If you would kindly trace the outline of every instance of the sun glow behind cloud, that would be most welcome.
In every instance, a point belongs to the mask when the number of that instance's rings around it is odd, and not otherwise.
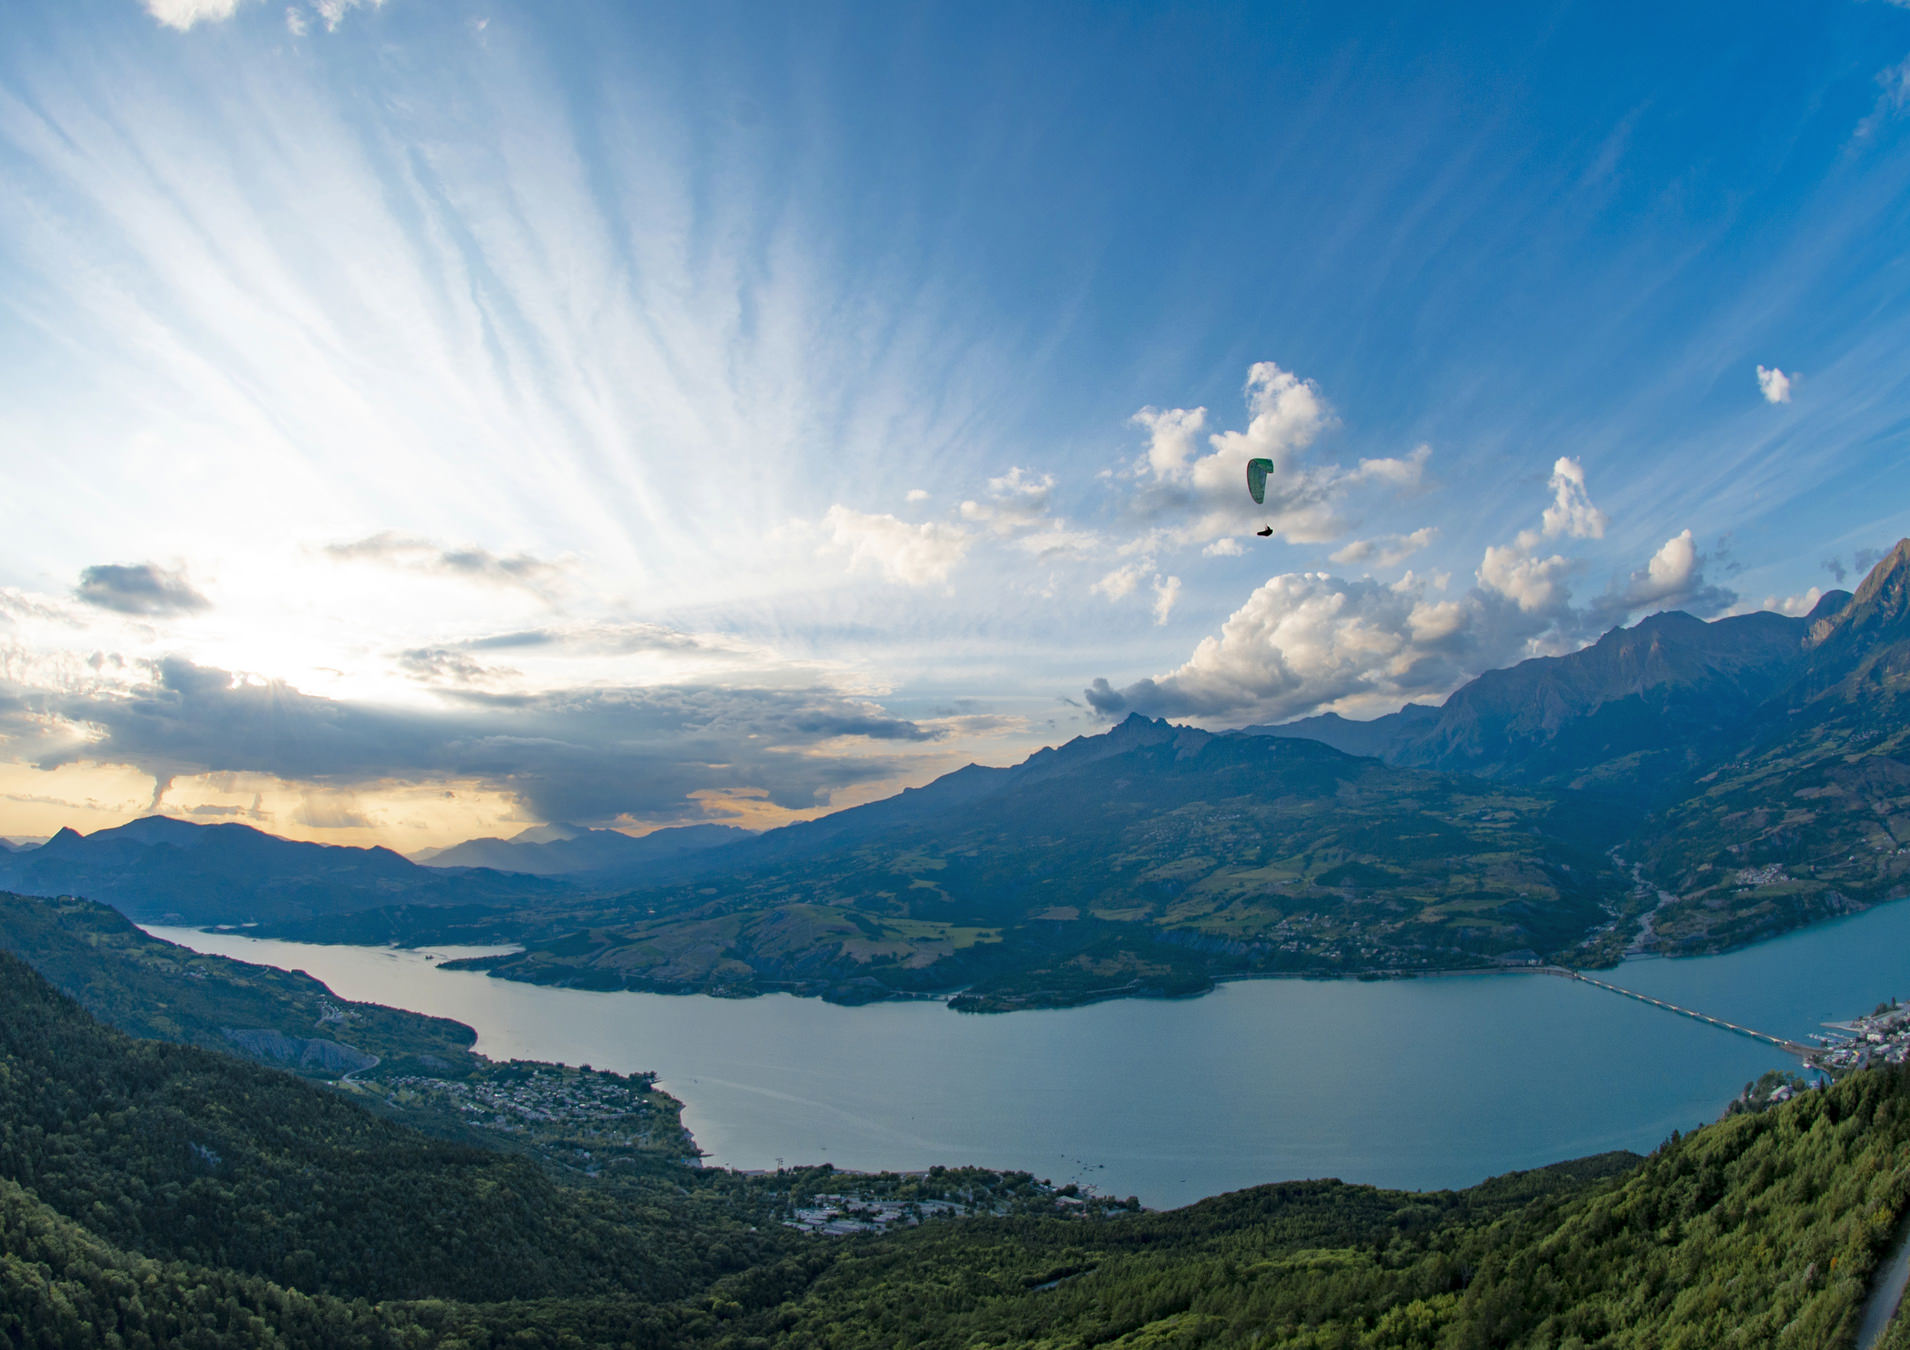
[[[1122,121],[1133,69],[1172,47],[966,33],[986,60],[940,59],[873,9],[830,25],[585,4],[577,6],[87,1],[46,8],[0,47],[0,219],[2,500],[0,670],[9,686],[15,796],[98,771],[85,800],[233,812],[330,839],[499,828],[565,802],[633,828],[734,808],[761,822],[840,805],[978,758],[1001,760],[1097,723],[1067,699],[1093,676],[1194,680],[1227,630],[1293,634],[1285,667],[1322,672],[1269,697],[1268,669],[1233,665],[1223,718],[1436,694],[1482,664],[1575,639],[1645,603],[1727,604],[1720,540],[1888,418],[1893,295],[1864,299],[1879,320],[1847,349],[1813,350],[1722,309],[1675,329],[1649,307],[1683,262],[1640,281],[1637,239],[1606,258],[1562,226],[1546,236],[1575,269],[1507,287],[1491,221],[1545,222],[1558,184],[1514,181],[1504,166],[1593,154],[1608,186],[1638,173],[1649,118],[1615,141],[1473,146],[1441,183],[1420,185],[1415,155],[1346,153],[1369,130],[1446,125],[1437,90],[1405,108],[1297,77],[1269,124],[1313,126],[1281,151],[1210,121],[1153,144],[1157,108]],[[410,735],[405,755],[320,766],[212,740],[197,722],[262,689],[266,709]],[[1861,213],[1823,208],[1771,251],[1785,286],[1822,273],[1820,240],[1864,238]],[[1742,377],[1759,353],[1805,360],[1812,406],[1775,416]],[[1622,291],[1678,358],[1645,375],[1619,369],[1635,341],[1602,307]],[[1657,413],[1670,387],[1694,407],[1715,366],[1747,404],[1673,426]],[[1554,315],[1594,312],[1613,325],[1600,352],[1545,340]],[[1278,462],[1266,512],[1237,490],[1246,457]],[[1241,211],[1275,185],[1328,211]],[[73,758],[80,742],[141,766],[143,794],[117,768]],[[1322,64],[1271,41],[1254,48],[1265,70]],[[1041,79],[1047,50],[1070,50],[1071,94]],[[1454,334],[1451,367],[1435,343],[1384,344],[1411,330]],[[1147,186],[1179,156],[1191,181],[1162,196]],[[591,736],[621,737],[622,761],[593,756]],[[1770,577],[1757,592],[1802,592],[1810,577]],[[1306,636],[1330,604],[1349,627]]]

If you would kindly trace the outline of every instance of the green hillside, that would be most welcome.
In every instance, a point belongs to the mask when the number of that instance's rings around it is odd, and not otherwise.
[[[1200,992],[1219,974],[1396,971],[1485,966],[1569,950],[1610,917],[1605,904],[1629,888],[1598,847],[1598,808],[1568,796],[1393,768],[1306,741],[1215,735],[1137,718],[1099,739],[1031,760],[1002,788],[930,820],[847,843],[822,855],[545,916],[524,953],[464,963],[512,978],[589,987],[749,993],[784,988],[848,1001],[967,987],[963,1007],[1052,1006],[1119,994]]]
[[[251,1345],[860,1347],[864,1346],[1685,1347],[1849,1345],[1878,1259],[1910,1201],[1910,1075],[1875,1069],[1766,1111],[1733,1115],[1639,1160],[1617,1155],[1494,1180],[1462,1192],[1398,1193],[1326,1181],[1266,1185],[1175,1211],[1089,1221],[1016,1216],[931,1221],[916,1229],[849,1239],[811,1238],[773,1224],[740,1182],[692,1176],[648,1192],[564,1182],[533,1161],[435,1141],[371,1116],[333,1090],[227,1056],[130,1038],[101,1026],[12,957],[0,957],[0,1338],[31,1346]]]

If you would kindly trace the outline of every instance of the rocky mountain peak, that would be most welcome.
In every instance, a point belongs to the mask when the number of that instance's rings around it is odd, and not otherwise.
[[[1910,538],[1906,538],[1872,568],[1846,606],[1827,619],[1813,623],[1810,640],[1813,646],[1859,642],[1887,641],[1910,636]]]

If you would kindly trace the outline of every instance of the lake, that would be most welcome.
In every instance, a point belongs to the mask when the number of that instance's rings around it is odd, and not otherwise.
[[[827,1161],[844,1168],[913,1170],[940,1163],[1015,1169],[1164,1207],[1262,1182],[1318,1176],[1418,1189],[1468,1185],[1486,1176],[1612,1149],[1650,1150],[1670,1134],[1712,1120],[1749,1078],[1796,1064],[1775,1048],[1569,980],[1528,973],[1374,982],[1277,979],[1232,982],[1197,1000],[1112,1002],[1076,1009],[976,1017],[925,1001],[846,1008],[780,994],[748,1000],[549,989],[436,968],[439,960],[472,953],[296,944],[160,927],[147,931],[195,949],[310,973],[346,997],[455,1018],[477,1028],[481,1053],[658,1073],[712,1163],[748,1169]],[[1793,1040],[1910,990],[1910,902],[1898,902],[1720,957],[1630,961],[1603,979]]]

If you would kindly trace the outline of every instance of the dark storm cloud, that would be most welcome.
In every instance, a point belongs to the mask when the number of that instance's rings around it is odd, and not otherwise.
[[[74,593],[79,600],[98,607],[126,614],[144,616],[195,612],[209,607],[209,601],[187,582],[182,572],[167,571],[153,564],[99,565],[86,568]]]
[[[312,697],[279,682],[249,681],[177,658],[155,663],[151,681],[128,692],[19,692],[13,713],[0,712],[0,729],[45,768],[82,760],[133,765],[159,779],[201,772],[258,772],[290,780],[341,786],[472,778],[513,795],[543,818],[593,823],[628,813],[643,819],[691,819],[700,813],[693,792],[761,792],[777,806],[799,810],[823,804],[835,789],[884,777],[897,767],[884,756],[829,753],[819,743],[843,737],[875,742],[920,742],[938,734],[831,691],[678,686],[573,690],[520,696],[460,691],[449,711],[412,711]],[[95,739],[57,744],[46,741],[44,715],[86,725]]]

